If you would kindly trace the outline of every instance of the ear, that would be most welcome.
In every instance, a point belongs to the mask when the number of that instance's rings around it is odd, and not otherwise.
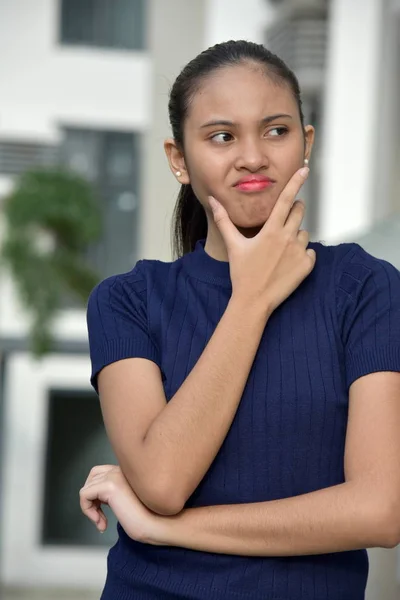
[[[164,143],[164,148],[172,172],[180,184],[190,184],[190,178],[187,170],[183,153],[173,138],[168,138]]]
[[[305,154],[304,158],[310,160],[311,155],[314,142],[315,138],[315,130],[313,126],[309,125],[308,124],[305,128]]]

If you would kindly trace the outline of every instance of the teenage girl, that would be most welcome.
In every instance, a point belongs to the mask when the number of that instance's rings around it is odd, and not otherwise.
[[[81,510],[103,531],[108,525],[100,504],[108,504],[118,519],[118,540],[108,556],[108,575],[101,600],[363,600],[368,576],[367,547],[395,547],[400,540],[400,274],[390,263],[374,258],[353,242],[332,246],[310,241],[307,231],[300,229],[306,205],[295,199],[307,176],[314,135],[314,127],[304,124],[299,86],[295,76],[279,58],[260,45],[239,41],[215,45],[192,60],[176,79],[170,95],[169,111],[173,137],[164,143],[171,170],[181,186],[174,215],[175,261],[140,260],[130,272],[110,277],[93,289],[87,309],[93,386],[99,394],[106,430],[119,464],[94,467],[80,493]],[[357,140],[351,139],[351,114],[348,140],[357,152]]]

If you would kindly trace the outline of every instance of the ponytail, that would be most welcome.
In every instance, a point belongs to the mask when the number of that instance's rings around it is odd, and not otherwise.
[[[172,239],[172,251],[174,259],[179,257],[194,250],[196,243],[199,239],[205,239],[207,236],[207,218],[203,207],[196,197],[190,184],[183,184],[179,192],[173,214],[171,235]]]

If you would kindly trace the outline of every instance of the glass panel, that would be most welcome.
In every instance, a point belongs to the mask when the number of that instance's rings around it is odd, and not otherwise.
[[[95,0],[62,0],[61,11],[61,40],[66,43],[89,44],[93,43],[95,35],[94,23],[95,5]]]
[[[104,47],[142,50],[145,45],[145,5],[144,0],[62,0],[61,9],[61,40],[65,43],[89,45]]]
[[[92,182],[96,182],[99,176],[100,163],[101,141],[99,132],[93,131],[73,129],[66,129],[61,154],[63,163],[67,168]]]
[[[144,4],[143,0],[107,0],[112,6],[112,13],[109,20],[110,38],[110,46],[128,49],[143,49],[145,46],[145,27]]]
[[[106,205],[107,203],[104,237],[103,242],[105,246],[105,261],[102,267],[102,271],[105,277],[119,273],[127,272],[132,269],[136,261],[137,213],[137,200],[135,194],[130,190],[122,188],[118,189],[110,189],[105,191]]]
[[[137,153],[137,137],[130,133],[110,132],[105,134],[104,147],[104,176],[102,189],[106,205],[104,241],[105,247],[105,260],[104,271],[106,276],[127,271],[134,267],[136,242],[136,228],[138,220],[138,200],[137,196],[138,184]]]
[[[126,132],[111,132],[76,130],[67,129],[62,153],[63,163],[66,167],[79,173],[91,181],[95,187],[103,216],[103,235],[101,241],[89,248],[86,255],[89,262],[103,277],[128,271],[133,267],[136,261],[136,242],[139,204],[138,195],[138,135]]]
[[[105,511],[109,520],[109,525],[104,535],[99,535],[95,526],[82,514],[79,504],[79,490],[83,485],[92,467],[98,464],[116,464],[117,462],[107,439],[103,423],[98,397],[94,392],[78,390],[54,390],[49,391],[48,426],[43,517],[42,524],[42,544],[47,545],[110,546],[116,541],[116,518],[106,506]]]
[[[105,177],[108,185],[117,184],[134,185],[135,166],[134,159],[135,148],[133,135],[129,133],[119,133],[107,133],[105,136]]]

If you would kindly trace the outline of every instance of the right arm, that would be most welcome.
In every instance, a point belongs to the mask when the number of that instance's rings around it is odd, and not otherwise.
[[[103,416],[108,434],[123,473],[142,502],[155,512],[168,515],[175,514],[181,511],[186,501],[198,485],[214,459],[228,432],[240,401],[268,316],[265,310],[256,305],[251,311],[238,299],[231,299],[210,340],[195,366],[174,396],[167,404],[162,386],[160,370],[156,364],[145,359],[133,358],[114,363],[102,369],[98,380]]]
[[[297,173],[282,193],[269,219],[259,234],[250,240],[243,237],[231,223],[225,210],[220,205],[214,213],[214,218],[227,246],[233,289],[231,299],[210,340],[198,361],[175,395],[166,403],[160,370],[153,362],[140,358],[132,358],[119,361],[105,367],[97,377],[104,420],[108,435],[121,468],[130,485],[142,502],[155,512],[168,515],[179,513],[206,473],[225,439],[235,415],[268,318],[275,308],[292,293],[314,267],[315,255],[306,252],[308,233],[298,231],[304,212],[302,203],[293,203],[293,199],[304,180]]]

